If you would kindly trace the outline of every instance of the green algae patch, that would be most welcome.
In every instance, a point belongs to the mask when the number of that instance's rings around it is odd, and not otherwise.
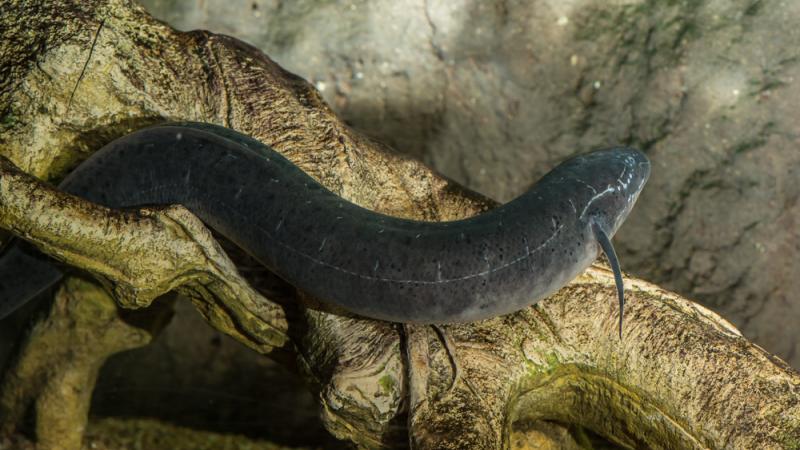
[[[387,374],[382,376],[378,381],[384,394],[389,395],[392,393],[396,384],[396,380],[391,375]]]

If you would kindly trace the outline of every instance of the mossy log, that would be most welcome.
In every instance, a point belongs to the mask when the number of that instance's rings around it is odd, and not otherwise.
[[[647,283],[628,278],[624,340],[616,335],[617,312],[613,276],[598,264],[551,297],[518,313],[476,323],[444,326],[442,335],[430,327],[398,325],[349,316],[296,293],[288,299],[273,297],[240,271],[209,230],[183,206],[112,210],[63,194],[40,180],[55,181],[104,143],[135,129],[165,120],[193,120],[222,124],[256,137],[280,152],[342,197],[379,212],[423,220],[448,220],[470,216],[493,206],[492,202],[464,190],[419,164],[348,128],[330,110],[310,84],[284,70],[260,52],[232,38],[201,31],[180,33],[153,19],[138,6],[126,0],[8,1],[0,7],[0,210],[0,227],[30,242],[49,255],[91,275],[85,278],[67,278],[50,309],[25,337],[0,386],[1,433],[18,433],[26,417],[34,417],[39,448],[79,448],[85,426],[89,399],[98,368],[110,354],[145,344],[167,322],[170,302],[156,299],[173,290],[188,296],[211,325],[256,350],[290,365],[318,391],[322,416],[328,431],[361,447],[386,447],[499,449],[523,439],[525,428],[545,420],[589,428],[619,446],[643,448],[800,448],[800,374],[745,339],[729,323],[699,305]]]

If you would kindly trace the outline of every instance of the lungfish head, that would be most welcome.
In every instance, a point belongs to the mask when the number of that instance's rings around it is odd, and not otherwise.
[[[596,151],[579,156],[564,163],[564,170],[582,185],[579,204],[579,220],[589,226],[593,224],[600,226],[609,237],[613,236],[632,209],[650,174],[650,162],[645,154],[636,149],[624,147],[617,147]]]

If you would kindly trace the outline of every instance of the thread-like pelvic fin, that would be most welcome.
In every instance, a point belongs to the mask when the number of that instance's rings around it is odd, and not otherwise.
[[[608,236],[596,222],[592,222],[592,228],[593,232],[604,253],[605,253],[610,264],[614,275],[619,302],[620,317],[619,320],[619,336],[622,340],[622,331],[624,308],[624,287],[622,275],[617,257],[613,246]]]

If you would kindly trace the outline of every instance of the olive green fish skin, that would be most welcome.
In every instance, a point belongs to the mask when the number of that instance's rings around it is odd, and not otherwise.
[[[528,192],[500,207],[471,218],[449,222],[422,222],[391,217],[365,209],[336,196],[271,148],[234,131],[208,124],[180,123],[147,128],[118,139],[92,155],[60,184],[62,190],[113,208],[150,204],[183,204],[205,222],[290,283],[324,301],[365,317],[403,323],[445,323],[474,321],[513,312],[534,303],[568,283],[595,260],[600,249],[592,229],[594,223],[611,238],[628,215],[651,171],[646,155],[631,148],[614,148],[590,153],[567,160],[537,182]],[[0,317],[13,303],[0,288]],[[54,271],[37,258],[30,270]]]

